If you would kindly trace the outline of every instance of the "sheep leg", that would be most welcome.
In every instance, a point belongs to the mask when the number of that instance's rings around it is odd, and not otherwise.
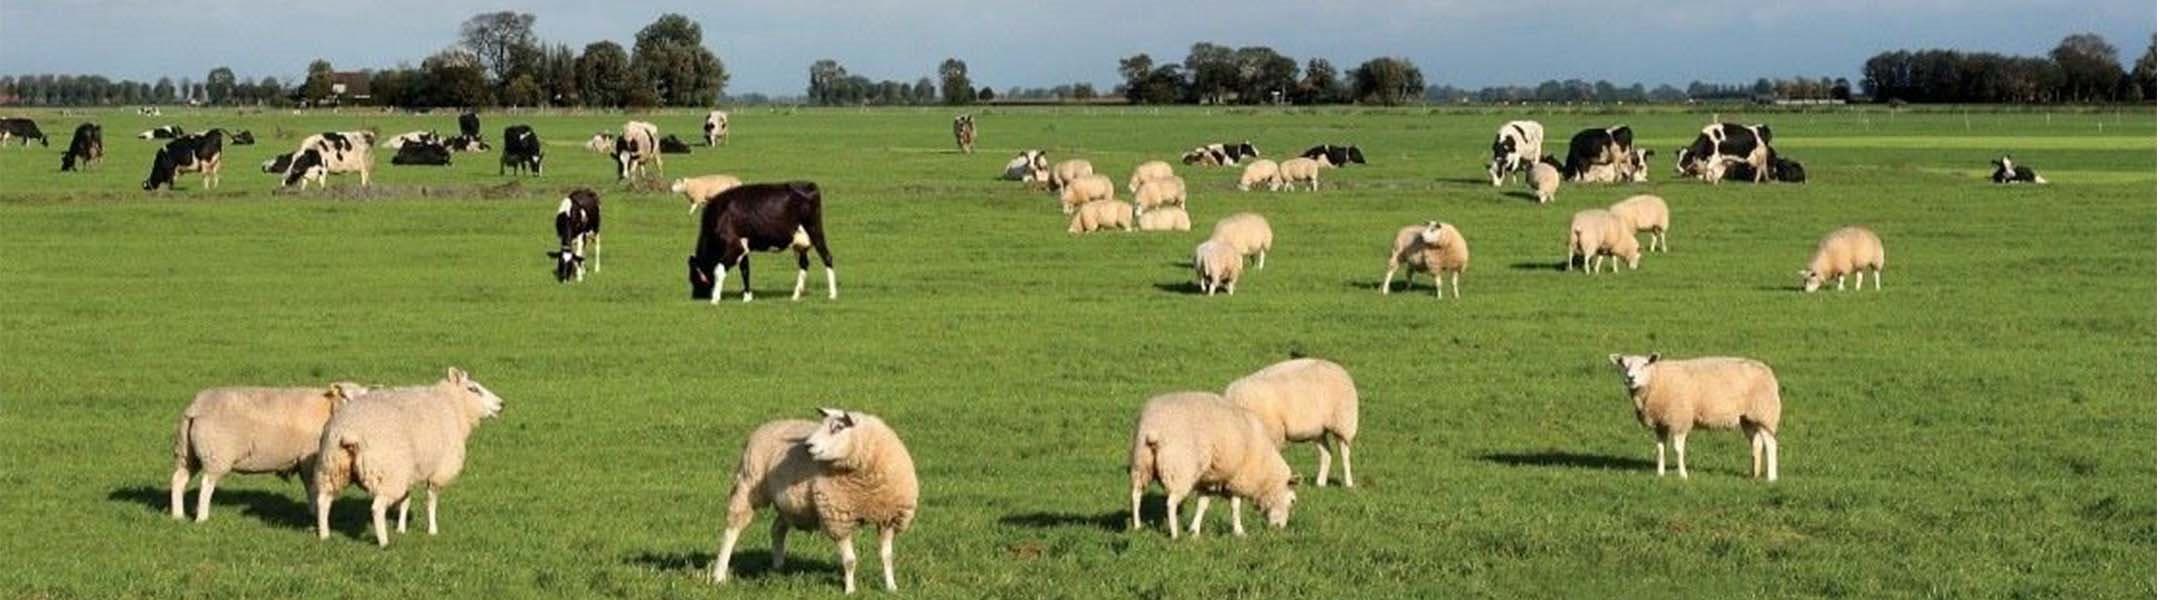
[[[1256,269],[1265,269],[1266,250],[1262,250],[1258,255]]]
[[[185,494],[191,474],[183,459],[175,469],[171,478],[170,499],[169,508],[171,517],[175,519],[185,519],[186,515],[183,507],[185,502]]]
[[[1657,476],[1662,477],[1666,475],[1666,444],[1662,436],[1656,444],[1657,468]]]
[[[1880,279],[1881,275],[1881,271],[1880,267],[1873,269],[1874,289],[1879,291],[1881,288],[1881,283]]]
[[[894,543],[897,530],[889,527],[879,529],[879,555],[883,571],[883,581],[886,591],[896,591],[897,587],[895,579],[894,558]]]
[[[1765,430],[1763,434],[1767,472],[1766,481],[1773,482],[1777,481],[1778,466],[1778,444],[1774,432]]]
[[[784,565],[786,542],[790,529],[784,518],[776,516],[771,533],[773,540],[771,552],[771,560],[772,570],[777,571]]]
[[[1458,271],[1450,274],[1451,286],[1453,288],[1454,296],[1459,299],[1461,296],[1459,282],[1460,272]],[[1347,464],[1347,454],[1346,456],[1346,466]],[[1346,476],[1347,474],[1347,465],[1346,467]]]
[[[398,514],[397,521],[397,533],[403,534],[408,532],[409,515],[412,498],[409,493],[405,498],[398,502],[397,507]]]
[[[210,501],[217,483],[223,473],[206,469],[203,473],[197,496],[197,513],[195,519],[197,523],[206,521],[209,515]]]
[[[1763,447],[1760,428],[1746,426],[1746,433],[1750,443],[1751,457],[1751,478],[1759,478],[1762,474],[1762,459]]]
[[[1846,288],[1846,282],[1847,276],[1844,274],[1840,274],[1837,281],[1837,291],[1844,291]]]
[[[437,518],[438,492],[435,487],[430,486],[428,490],[427,505],[427,510],[428,524],[427,533],[432,536],[438,534]]]
[[[317,490],[315,500],[315,511],[317,530],[319,540],[327,540],[329,536],[329,528],[328,523],[330,510],[334,499],[332,489],[325,488]]]
[[[1327,481],[1327,476],[1333,461],[1332,455],[1327,445],[1327,436],[1323,435],[1321,439],[1315,442],[1315,446],[1318,452],[1318,465],[1315,481],[1317,487],[1326,487]]]
[[[1686,455],[1685,446],[1686,432],[1678,433],[1673,436],[1673,444],[1677,461],[1678,473],[1679,477],[1683,479],[1690,478],[1686,466]]]
[[[1144,488],[1144,484],[1140,485],[1134,485],[1131,490],[1131,515],[1128,530],[1138,530],[1141,526],[1140,518],[1141,510],[1141,504]]]
[[[1246,532],[1242,525],[1242,499],[1236,495],[1232,495],[1230,499],[1233,529],[1233,535],[1240,537],[1246,536]]]
[[[712,568],[712,579],[715,584],[723,584],[727,580],[733,551],[743,529],[748,526],[754,514],[747,510],[739,510],[734,506],[735,502],[731,497],[726,526],[723,531],[721,543]]]
[[[1203,523],[1204,515],[1208,508],[1211,500],[1210,496],[1202,494],[1197,497],[1194,513],[1192,517],[1189,529],[1190,534],[1197,537],[1201,534],[1201,527]]]
[[[1174,490],[1166,490],[1166,521],[1172,540],[1179,539],[1179,520],[1177,514],[1177,507],[1183,499],[1184,494]]]
[[[851,594],[856,591],[855,578],[857,563],[857,555],[852,541],[853,536],[851,534],[842,536],[836,540],[841,560],[843,572],[844,594]]]
[[[1385,275],[1380,291],[1381,295],[1388,295],[1391,291],[1392,279],[1398,269],[1394,266],[1390,266]]]
[[[371,507],[372,521],[379,547],[387,547],[389,540],[386,518],[388,510],[392,501],[389,495],[376,495],[373,499]]]
[[[1444,284],[1443,273],[1436,271],[1431,274],[1435,291],[1435,297],[1443,300],[1446,296],[1446,287]]]
[[[1338,451],[1342,458],[1343,478],[1343,484],[1345,488],[1355,487],[1351,464],[1351,450],[1352,446],[1351,441],[1340,436],[1335,436]]]

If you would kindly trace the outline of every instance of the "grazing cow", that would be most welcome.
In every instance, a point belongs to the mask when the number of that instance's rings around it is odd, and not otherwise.
[[[230,141],[231,145],[255,145],[257,141],[250,130],[241,130],[231,136]]]
[[[460,131],[460,136],[470,138],[477,140],[481,138],[481,123],[476,113],[468,111],[460,114],[458,120]]]
[[[618,168],[618,181],[643,175],[649,164],[654,170],[656,175],[664,174],[664,164],[658,146],[659,133],[656,126],[648,122],[631,121],[625,123],[621,137],[616,138],[612,154]]]
[[[1764,124],[1746,125],[1719,122],[1706,125],[1691,144],[1676,151],[1676,173],[1685,176],[1694,176],[1712,182],[1730,178],[1735,163],[1745,164],[1748,168],[1744,170],[1755,177],[1750,182],[1767,181],[1771,160],[1775,155],[1771,145],[1772,131]],[[1722,172],[1711,174],[1721,168]]]
[[[1331,167],[1340,167],[1352,164],[1366,164],[1366,159],[1360,148],[1354,145],[1347,146],[1329,145],[1326,144],[1310,148],[1303,152],[1300,156],[1318,161],[1321,165]]]
[[[2005,155],[1990,164],[1996,169],[1991,176],[1991,181],[1998,184],[2030,183],[2037,184],[2044,184],[2048,183],[2045,178],[2037,175],[2031,168],[2014,164],[2010,156]]]
[[[729,133],[729,115],[727,111],[715,110],[709,112],[703,124],[703,129],[707,146],[713,146],[727,143]]]
[[[672,134],[662,137],[659,141],[659,151],[663,154],[687,154],[692,152],[691,147],[689,145]]]
[[[75,129],[67,151],[62,158],[61,171],[76,171],[80,169],[87,169],[90,164],[101,162],[104,155],[104,147],[102,141],[102,126],[92,123],[82,123]]]
[[[141,132],[136,137],[143,140],[156,139],[175,139],[185,135],[184,129],[176,125],[165,125]]]
[[[1571,138],[1568,154],[1561,170],[1564,177],[1572,181],[1586,181],[1585,176],[1591,173],[1592,167],[1614,165],[1628,161],[1632,155],[1633,145],[1632,129],[1624,125],[1616,125],[1612,127],[1583,129]]]
[[[412,131],[394,136],[383,142],[381,147],[388,149],[398,149],[407,144],[418,143],[434,144],[439,145],[443,144],[442,138],[433,131]]]
[[[295,153],[289,152],[280,154],[263,162],[260,167],[264,173],[270,173],[281,174],[288,171],[294,159]]]
[[[825,267],[829,299],[837,299],[835,272],[822,225],[822,198],[817,184],[805,181],[783,183],[749,184],[728,189],[707,202],[701,214],[696,251],[687,260],[692,299],[719,303],[728,267],[739,267],[743,284],[742,300],[751,301],[749,254],[753,251],[788,249],[798,256],[798,273],[793,298],[800,300],[807,279],[808,251],[815,248]]]
[[[1527,171],[1543,154],[1544,128],[1537,121],[1520,120],[1508,122],[1500,127],[1491,146],[1492,157],[1488,165],[1488,173],[1493,186],[1502,186],[1509,174]]]
[[[583,281],[589,259],[592,271],[597,271],[601,220],[601,201],[597,193],[590,189],[580,188],[572,192],[560,202],[554,218],[555,229],[560,243],[560,249],[546,254],[555,261],[555,275],[559,282]]]
[[[541,175],[544,155],[540,140],[529,125],[514,125],[505,129],[503,134],[504,146],[497,175],[502,175],[506,167],[522,172],[528,170],[535,176]]]
[[[304,138],[287,168],[281,185],[288,187],[298,183],[304,191],[310,181],[320,187],[326,187],[328,174],[359,173],[362,188],[370,185],[373,164],[372,151],[375,141],[375,134],[367,131],[349,131],[345,132],[325,132]]]
[[[392,165],[402,165],[449,166],[452,158],[449,148],[438,141],[428,141],[426,142],[411,142],[401,145],[393,156]]]
[[[953,125],[953,134],[957,145],[963,153],[972,154],[976,138],[976,128],[974,116],[969,114],[954,116]]]
[[[157,152],[150,175],[143,185],[145,192],[162,188],[173,189],[178,173],[199,172],[203,174],[203,184],[205,188],[214,188],[218,182],[221,167],[224,138],[222,130],[212,130],[202,135],[186,135],[171,141]]]
[[[477,136],[460,135],[445,140],[445,146],[455,152],[485,152],[491,148],[484,140]]]
[[[39,128],[34,120],[26,118],[0,118],[0,143],[12,138],[20,138],[22,146],[27,146],[30,140],[35,139],[39,141],[41,145],[49,147],[49,141],[46,136]]]

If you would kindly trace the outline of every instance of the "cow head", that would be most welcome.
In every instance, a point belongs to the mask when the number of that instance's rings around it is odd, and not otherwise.
[[[284,186],[289,187],[306,179],[319,179],[323,177],[327,169],[321,150],[311,148],[294,156],[285,172]]]
[[[687,258],[688,272],[688,278],[691,290],[691,299],[698,301],[708,301],[713,299],[715,287],[717,285],[715,268],[718,264],[718,259],[702,260],[695,254]]]
[[[1259,154],[1256,147],[1249,141],[1243,141],[1234,150],[1231,157],[1234,160],[1241,160],[1244,158],[1257,158]]]
[[[559,283],[569,282],[575,279],[581,279],[585,258],[575,252],[573,248],[566,246],[559,250],[545,253],[554,261],[554,273]]]
[[[173,184],[178,166],[170,151],[161,147],[154,156],[153,167],[148,177],[141,187],[146,191],[156,190],[160,187],[171,188]]]

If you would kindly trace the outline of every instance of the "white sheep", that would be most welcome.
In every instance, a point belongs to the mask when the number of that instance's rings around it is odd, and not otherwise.
[[[1679,477],[1687,478],[1685,442],[1687,434],[1695,427],[1718,429],[1740,428],[1749,439],[1752,458],[1751,475],[1774,482],[1777,478],[1778,444],[1776,437],[1782,408],[1778,382],[1772,370],[1761,362],[1745,358],[1711,357],[1682,360],[1661,360],[1657,352],[1646,356],[1610,354],[1607,359],[1621,371],[1639,421],[1657,437],[1657,475],[1665,475],[1665,446],[1670,442],[1677,456]]]
[[[1054,189],[1061,190],[1073,180],[1086,176],[1094,174],[1094,169],[1091,163],[1084,159],[1069,159],[1057,163],[1050,173],[1050,186]]]
[[[437,493],[455,481],[464,467],[467,438],[482,419],[495,417],[503,410],[503,400],[459,369],[451,367],[445,378],[434,385],[376,390],[350,401],[333,415],[323,430],[315,473],[315,512],[319,539],[329,538],[329,513],[336,495],[347,485],[356,483],[373,495],[371,511],[378,546],[388,546],[387,511],[392,503],[399,505],[398,532],[405,532],[413,484],[427,487],[428,535],[437,534]]]
[[[1443,275],[1452,281],[1456,297],[1460,299],[1459,276],[1467,267],[1470,257],[1466,241],[1454,225],[1429,220],[1426,224],[1408,226],[1398,230],[1387,263],[1388,269],[1380,290],[1383,295],[1390,294],[1393,275],[1403,266],[1410,266],[1410,271],[1406,276],[1406,286],[1418,271],[1433,276],[1436,297],[1445,297],[1446,287],[1442,285]]]
[[[1296,496],[1292,488],[1294,476],[1267,434],[1258,416],[1210,392],[1181,392],[1157,396],[1146,403],[1136,421],[1129,461],[1131,508],[1130,530],[1140,529],[1140,505],[1146,486],[1160,481],[1166,494],[1167,524],[1172,539],[1179,537],[1177,508],[1185,497],[1199,491],[1190,530],[1197,537],[1211,495],[1230,498],[1233,534],[1243,536],[1242,502],[1250,498],[1272,528],[1286,527]]]
[[[1218,221],[1211,232],[1210,239],[1223,242],[1241,257],[1249,257],[1257,255],[1256,269],[1264,269],[1267,252],[1271,250],[1273,241],[1272,230],[1265,218],[1255,213],[1245,212],[1228,216]]]
[[[366,393],[366,388],[350,382],[337,382],[325,387],[275,388],[243,387],[210,388],[198,392],[179,418],[174,441],[174,471],[171,478],[170,513],[174,519],[185,519],[184,496],[193,471],[202,473],[194,521],[207,521],[216,484],[228,473],[277,473],[283,476],[301,474],[309,502],[315,501],[312,473],[323,429],[333,412],[350,399]]]
[[[611,154],[614,152],[616,136],[605,132],[598,132],[583,146],[588,150],[602,154]]]
[[[1133,209],[1131,205],[1113,200],[1099,200],[1084,204],[1075,209],[1067,231],[1074,234],[1090,233],[1098,230],[1115,228],[1121,231],[1132,231],[1134,224]]]
[[[1185,206],[1187,199],[1185,182],[1180,178],[1173,175],[1146,181],[1137,187],[1134,197],[1135,203],[1140,211],[1144,212],[1167,206]]]
[[[1881,290],[1880,276],[1885,263],[1883,245],[1878,236],[1866,228],[1858,226],[1847,226],[1831,232],[1822,239],[1807,268],[1800,272],[1804,292],[1815,292],[1828,277],[1837,277],[1837,290],[1844,290],[1847,275],[1856,275],[1854,290],[1865,284],[1867,271],[1873,271],[1875,290]]]
[[[1540,162],[1531,166],[1527,180],[1531,190],[1540,204],[1545,204],[1553,201],[1561,182],[1561,175],[1558,168],[1548,163]]]
[[[1219,289],[1230,295],[1234,295],[1237,281],[1241,277],[1244,263],[1242,256],[1227,243],[1219,240],[1210,239],[1196,246],[1193,262],[1195,273],[1204,292],[1211,297]]]
[[[1238,186],[1239,191],[1249,191],[1255,184],[1265,184],[1269,191],[1278,191],[1283,185],[1279,164],[1273,160],[1263,159],[1258,159],[1247,165],[1242,174]]]
[[[1351,452],[1358,428],[1358,394],[1350,374],[1340,364],[1320,359],[1300,358],[1276,363],[1229,384],[1222,395],[1232,403],[1254,413],[1277,448],[1285,447],[1292,442],[1314,442],[1320,460],[1314,483],[1325,488],[1331,463],[1330,444],[1341,455],[1343,470],[1342,482],[1345,487],[1355,487],[1351,464]]]
[[[1191,222],[1187,211],[1181,207],[1166,207],[1139,214],[1136,220],[1138,228],[1142,231],[1187,231],[1191,229]]]
[[[1669,249],[1666,236],[1670,225],[1670,214],[1666,203],[1662,198],[1652,195],[1636,195],[1613,204],[1608,211],[1626,221],[1633,231],[1638,232],[1647,231],[1651,233],[1651,242],[1649,246],[1654,251],[1662,252]]]
[[[735,544],[758,510],[770,506],[775,509],[772,554],[774,570],[783,566],[786,537],[790,529],[819,530],[835,541],[840,555],[845,593],[854,593],[857,560],[852,537],[859,526],[877,527],[885,590],[897,590],[894,568],[894,539],[911,525],[918,507],[919,486],[911,456],[896,432],[877,416],[859,412],[820,408],[823,421],[777,420],[759,426],[745,443],[727,504],[726,524],[713,567],[714,583],[726,583]]]
[[[1135,167],[1133,173],[1129,178],[1127,188],[1128,192],[1138,192],[1142,184],[1151,180],[1175,177],[1172,166],[1165,161],[1146,161]]]
[[[1638,267],[1641,253],[1639,244],[1631,227],[1621,218],[1604,209],[1590,209],[1576,213],[1571,220],[1567,245],[1569,253],[1565,267],[1572,268],[1576,257],[1581,255],[1586,274],[1593,274],[1602,269],[1606,257],[1613,257],[1613,271],[1617,273],[1623,258],[1631,270]]]
[[[1280,178],[1289,189],[1296,189],[1297,185],[1302,182],[1307,184],[1309,190],[1316,192],[1320,184],[1319,178],[1322,162],[1309,158],[1299,157],[1283,160],[1279,166]]]
[[[1066,214],[1072,214],[1077,207],[1090,202],[1115,200],[1115,186],[1109,178],[1101,175],[1089,174],[1067,180],[1058,193],[1062,211]]]
[[[694,214],[716,195],[743,184],[742,180],[734,176],[721,174],[675,179],[670,186],[670,192],[684,195],[689,204],[689,213]]]

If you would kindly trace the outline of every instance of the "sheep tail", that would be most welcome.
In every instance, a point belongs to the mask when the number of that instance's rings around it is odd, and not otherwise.
[[[173,449],[176,469],[193,469],[193,458],[191,433],[193,417],[183,415],[178,422]]]

